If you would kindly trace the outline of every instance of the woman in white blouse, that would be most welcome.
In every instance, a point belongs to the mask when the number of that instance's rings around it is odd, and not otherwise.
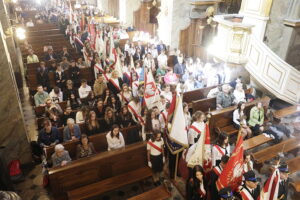
[[[229,140],[228,136],[223,133],[220,133],[218,137],[217,144],[213,145],[212,150],[212,165],[214,166],[218,166],[220,164],[222,156],[225,155],[230,156],[230,149]]]
[[[115,124],[114,126],[113,124],[111,131],[107,133],[106,137],[108,145],[108,151],[117,149],[121,148],[125,146],[125,143],[124,138],[121,132],[120,131],[119,126]]]
[[[250,138],[252,136],[252,132],[250,128],[247,124],[246,117],[244,114],[245,103],[243,102],[239,102],[237,106],[237,108],[233,113],[233,124],[236,129],[241,129],[241,131],[244,139],[245,137]]]
[[[235,100],[234,98],[234,103],[237,104],[240,102],[246,102],[245,91],[244,91],[242,83],[238,83],[236,86],[236,87],[233,93]]]
[[[191,122],[192,118],[190,113],[189,110],[188,104],[184,102],[183,105],[184,119],[185,117],[186,130],[188,130],[191,124]]]

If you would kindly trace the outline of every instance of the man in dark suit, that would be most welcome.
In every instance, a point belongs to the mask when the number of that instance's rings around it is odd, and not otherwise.
[[[210,177],[210,181],[209,186],[211,194],[211,199],[217,200],[221,199],[220,198],[218,194],[218,190],[216,184],[217,181],[224,168],[225,168],[227,163],[229,159],[230,158],[226,155],[223,155],[221,158],[221,163],[217,166],[215,166],[211,172]]]
[[[162,43],[164,42],[161,41],[160,42],[157,46],[158,55],[159,54],[160,54],[162,50],[165,50],[166,52],[166,45]]]
[[[282,163],[279,167],[280,174],[280,178],[278,194],[278,199],[281,200],[287,200],[288,198],[288,194],[289,178],[288,176],[289,172],[288,165],[286,163]]]
[[[238,192],[237,197],[242,200],[248,200],[250,199],[257,200],[260,194],[260,187],[256,178],[255,174],[253,170],[250,170],[243,175],[244,177],[244,181],[242,185],[240,187]]]
[[[37,73],[36,75],[38,84],[43,86],[44,90],[48,91],[50,90],[50,86],[49,73],[47,68],[45,62],[40,62],[40,66],[37,69]]]
[[[58,57],[54,52],[52,48],[49,48],[44,58],[45,58],[46,61],[55,60],[59,59],[58,58]]]

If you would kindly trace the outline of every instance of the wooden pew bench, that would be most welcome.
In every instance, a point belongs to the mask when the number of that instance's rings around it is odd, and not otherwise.
[[[192,103],[192,101],[196,101],[202,99],[207,98],[207,96],[210,90],[222,85],[223,84],[219,85],[208,87],[203,88],[194,90],[192,91],[184,92],[183,95],[183,102],[185,102],[189,104],[190,103]]]
[[[152,170],[148,167],[147,166],[116,176],[85,186],[69,191],[68,192],[68,198],[71,200],[79,200],[86,199],[100,195],[106,192],[112,191],[124,186],[141,181],[148,178],[152,176]]]
[[[211,136],[214,138],[221,132],[224,132],[230,136],[234,135],[234,134],[238,133],[238,131],[233,125],[233,113],[236,108],[236,106],[230,106],[232,107],[223,108],[225,109],[211,111],[211,118],[209,124]],[[270,101],[270,97],[262,97],[264,98],[254,100],[254,101],[246,103],[245,112],[245,116],[249,116],[251,108],[258,102],[262,102],[263,106],[265,110],[267,109]]]
[[[103,133],[96,134],[89,137],[89,141],[92,142],[95,148],[95,149],[98,153],[107,151],[107,143],[106,136],[107,132],[103,132]],[[77,145],[79,144],[79,141],[77,140],[75,141],[70,141],[62,143],[67,151],[68,151],[70,156],[74,161],[76,158]],[[129,144],[129,140],[128,136],[130,132],[137,129],[137,126],[131,126],[133,127],[124,128],[120,130],[123,136],[125,141],[125,145]],[[45,148],[45,154],[46,158],[50,159],[52,154],[54,153],[54,146],[50,146],[50,147]],[[63,132],[63,128],[62,126],[62,130]],[[84,131],[81,132],[84,133]]]
[[[273,139],[262,134],[259,135],[246,140],[243,142],[243,146],[244,150],[249,150],[255,148],[272,140],[273,140]]]
[[[45,106],[37,106],[34,108],[36,116],[39,117],[43,116],[45,113]],[[66,108],[67,106],[67,101],[61,101],[63,102],[59,102],[58,104],[61,108],[63,112]]]
[[[192,108],[191,106],[193,113],[199,110],[203,112],[208,112],[210,108],[210,111],[216,110],[216,99],[215,97],[213,98],[206,98],[195,101],[192,101]]]
[[[159,200],[163,200],[167,199],[171,197],[171,195],[166,189],[164,186],[161,186],[157,187],[141,194],[128,199],[127,200]]]
[[[298,171],[300,171],[300,156],[298,156],[294,158],[286,161],[287,164],[289,168],[289,173],[292,174]]]
[[[59,166],[49,169],[49,179],[50,187],[55,200],[67,200],[67,193],[78,188],[82,187],[117,176],[142,168],[147,167],[147,155],[146,142],[140,142],[138,143],[129,145],[124,148],[113,151],[109,151],[101,153],[96,154],[92,156],[73,161],[67,165],[62,167]],[[131,177],[127,176],[121,180],[117,181],[109,182],[115,184],[119,182],[125,181]],[[109,187],[109,185],[102,185],[96,189],[93,189],[93,192],[95,192],[102,187]],[[151,171],[148,167],[148,171],[138,175],[137,178],[139,178],[145,174]],[[148,177],[152,176],[148,173]]]
[[[296,192],[300,193],[300,180],[292,183],[291,184],[294,188]]]
[[[291,106],[278,110],[274,112],[274,118],[279,119],[286,117],[290,115],[297,114],[295,113],[300,113],[300,109],[297,109],[298,106],[296,105],[292,105],[294,106]]]
[[[280,153],[283,153],[291,151],[295,149],[299,148],[299,146],[300,138],[296,138],[291,138],[283,141],[279,143],[263,149],[257,152],[253,153],[252,154],[253,160],[254,160],[256,164],[261,164],[277,156],[279,152]]]

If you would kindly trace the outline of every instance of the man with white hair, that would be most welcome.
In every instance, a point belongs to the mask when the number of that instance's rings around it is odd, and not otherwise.
[[[69,155],[69,152],[65,150],[64,151],[64,146],[61,144],[57,144],[55,147],[55,153],[53,153],[51,157],[52,159],[53,167],[58,166],[64,166],[71,161],[71,159]]]
[[[216,99],[217,101],[217,109],[221,109],[232,106],[234,101],[234,97],[231,92],[231,88],[230,85],[226,84],[225,83],[222,87],[222,92],[219,92]]]

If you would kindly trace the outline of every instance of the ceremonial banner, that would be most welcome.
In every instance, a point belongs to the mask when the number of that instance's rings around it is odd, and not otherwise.
[[[280,177],[280,173],[278,169],[275,169],[271,176],[268,179],[266,183],[261,191],[260,196],[258,199],[259,200],[277,200],[279,188]]]
[[[227,187],[231,187],[232,190],[236,190],[241,183],[242,179],[243,169],[243,161],[244,163],[243,156],[243,138],[240,132],[239,133],[237,141],[236,146],[229,160],[218,179],[216,185],[217,185],[217,189],[220,190],[223,188]]]
[[[95,24],[89,24],[88,27],[90,35],[90,42],[91,46],[93,49],[94,50],[95,50],[96,36]]]
[[[166,134],[166,143],[168,147],[172,154],[176,154],[188,147],[188,140],[186,127],[183,109],[182,103],[182,99],[179,97],[177,97],[176,109],[175,109],[171,127],[169,134]]]
[[[145,82],[145,86],[144,97],[145,103],[148,109],[150,109],[154,106],[156,106],[159,108],[163,107],[161,105],[159,91],[156,86],[153,76],[151,71],[150,70],[147,74]]]

